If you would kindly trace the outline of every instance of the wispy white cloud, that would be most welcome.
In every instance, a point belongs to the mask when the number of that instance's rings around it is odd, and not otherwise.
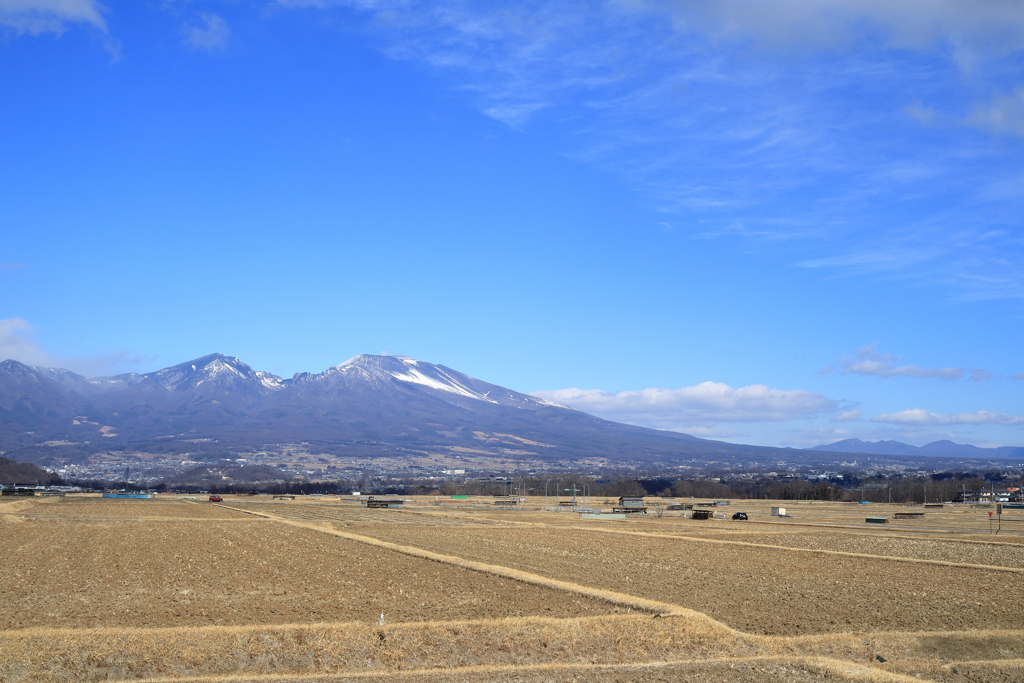
[[[125,367],[155,361],[155,356],[132,355],[123,351],[103,356],[83,357],[62,357],[53,355],[44,349],[33,337],[34,330],[31,324],[21,318],[0,319],[0,360],[16,360],[27,365],[64,368],[88,376],[96,376],[113,373]]]
[[[917,103],[905,105],[904,111],[917,122],[922,125],[930,125],[936,122],[938,117],[938,113],[935,109],[921,105]]]
[[[200,15],[201,25],[188,25],[183,29],[185,45],[196,50],[215,51],[226,47],[230,37],[230,30],[225,20],[216,14],[204,13]]]
[[[691,426],[685,428],[688,434],[702,438],[713,439],[726,439],[743,435],[742,433],[734,430],[717,428],[715,427]]]
[[[976,104],[964,120],[967,125],[1000,134],[1009,134],[1024,137],[1024,86],[1011,93],[997,95],[988,102]]]
[[[882,354],[878,352],[875,345],[860,347],[854,355],[844,357],[832,365],[821,370],[822,375],[836,371],[843,375],[852,374],[874,376],[883,378],[900,377],[910,377],[927,379],[958,380],[963,378],[965,371],[961,368],[923,368],[913,365],[899,365],[896,357],[890,354]],[[983,369],[972,369],[971,379],[990,379],[992,375]]]
[[[60,35],[67,30],[69,25],[78,24],[87,24],[100,31],[107,32],[107,26],[102,14],[105,9],[97,0],[0,0],[0,26],[7,26],[19,33],[36,36],[49,33]]]
[[[41,365],[50,358],[31,337],[33,330],[32,326],[23,318],[0,319],[0,359],[11,359],[32,365]]]
[[[710,427],[721,422],[764,422],[794,420],[815,417],[835,409],[838,404],[819,393],[801,390],[783,390],[761,385],[733,388],[723,383],[704,382],[694,386],[677,389],[650,388],[636,391],[608,392],[597,390],[567,389],[533,392],[533,395],[563,404],[608,419],[654,428],[692,431],[694,426]]]
[[[858,410],[851,410],[842,412],[832,417],[830,421],[837,422],[859,421],[861,418],[861,412]]]
[[[904,272],[909,269],[917,269],[940,255],[940,249],[934,245],[916,245],[886,249],[874,244],[873,248],[844,254],[805,260],[798,263],[798,266],[806,268],[826,268],[834,270],[844,270],[862,273],[875,272],[873,273]]]
[[[894,231],[882,231],[864,234],[855,244],[844,245],[845,252],[796,262],[798,267],[823,270],[838,276],[871,276],[949,288],[957,293],[954,298],[962,300],[979,300],[1005,298],[1024,298],[1024,234],[1019,230],[1002,226],[994,228],[981,221],[975,228],[968,224],[978,218],[940,216],[929,219],[927,224]],[[1023,196],[1024,180],[1015,176],[990,183],[979,189],[969,200],[971,206],[1005,206],[997,211],[1000,224],[1007,220],[1002,215]],[[949,228],[947,221],[958,223],[957,229]]]
[[[770,49],[813,50],[847,48],[856,44],[917,50],[947,47],[956,51],[958,60],[968,65],[978,51],[1010,51],[1024,47],[1024,22],[1017,0],[988,0],[978,3],[966,3],[959,0],[933,0],[925,4],[882,0],[761,0],[755,4],[742,0],[619,0],[596,5],[602,11],[612,11],[618,14],[645,14],[667,17],[677,32],[698,31],[719,40],[730,38],[750,40]],[[277,6],[295,8],[324,8],[346,6],[384,14],[392,13],[448,15],[470,32],[473,19],[489,15],[505,15],[508,19],[507,28],[514,29],[522,15],[551,13],[553,5],[560,4],[566,13],[579,15],[592,10],[594,6],[579,2],[546,3],[534,2],[522,5],[518,11],[486,3],[469,0],[441,3],[427,3],[414,0],[274,0]],[[477,22],[477,29],[489,23]]]
[[[392,57],[430,65],[483,114],[521,130],[552,134],[566,156],[616,175],[654,209],[679,216],[680,235],[791,245],[799,265],[831,274],[867,274],[944,288],[965,299],[1024,298],[1024,246],[1014,216],[1024,211],[1024,195],[1006,179],[1024,176],[1024,163],[992,139],[986,147],[964,123],[995,134],[1017,134],[1019,97],[1012,84],[1020,78],[1015,53],[1024,48],[1024,17],[1017,0],[906,2],[881,0],[714,0],[496,3],[462,0],[434,3],[412,0],[278,0],[277,7],[347,12]],[[969,102],[986,90],[1012,93],[973,105]],[[980,237],[1009,224],[1009,234],[989,243]]]
[[[347,4],[338,0],[274,0],[273,4],[285,8],[312,8],[323,9],[332,6]]]
[[[968,53],[975,51],[1011,51],[1024,47],[1024,17],[1016,0],[992,0],[976,3],[966,3],[959,0],[933,0],[927,3],[895,2],[888,0],[762,0],[752,3],[742,0],[680,0],[670,4],[648,2],[641,5],[653,10],[672,12],[681,26],[699,28],[720,38],[733,37],[752,40],[766,48],[795,50],[846,49],[857,44],[879,45],[901,49],[925,50],[952,45],[960,54],[958,59],[969,62]]]
[[[879,415],[871,419],[873,422],[918,425],[1024,425],[1024,416],[1012,415],[981,410],[969,413],[949,414],[935,413],[920,409],[909,409],[895,413]]]
[[[787,446],[798,448],[807,448],[822,445],[830,444],[840,440],[852,438],[850,430],[841,428],[818,427],[816,428],[797,430],[788,434],[785,440]]]

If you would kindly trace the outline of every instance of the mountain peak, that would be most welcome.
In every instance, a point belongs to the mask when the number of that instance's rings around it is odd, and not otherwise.
[[[30,367],[14,359],[8,359],[0,362],[0,371],[7,373],[24,373],[29,371]]]
[[[372,385],[379,386],[394,382],[417,385],[438,391],[463,397],[493,403],[497,402],[488,396],[489,392],[474,390],[470,385],[474,383],[485,384],[488,388],[493,386],[444,367],[404,356],[394,356],[361,354],[327,370],[321,376],[339,374],[353,378],[358,377]]]
[[[202,390],[217,387],[221,390],[242,391],[255,395],[264,395],[268,390],[275,391],[285,386],[282,379],[272,374],[255,370],[238,358],[218,353],[213,353],[150,373],[138,376],[136,382],[159,388],[168,392]]]
[[[1019,449],[1015,447],[984,448],[969,444],[958,444],[949,440],[935,441],[919,447],[893,440],[871,442],[852,438],[825,445],[821,445],[808,449],[817,451],[899,456],[906,455],[940,456],[947,457],[1008,457]]]

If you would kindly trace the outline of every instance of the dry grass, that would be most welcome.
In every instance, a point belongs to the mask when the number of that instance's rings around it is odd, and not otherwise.
[[[36,498],[27,499],[29,504],[19,510],[20,514],[38,517],[58,516],[63,519],[78,517],[85,519],[173,519],[245,519],[245,515],[239,512],[218,507],[206,502],[178,500],[170,497],[151,499],[108,499],[92,496],[70,497]]]
[[[978,565],[1024,569],[1024,544],[959,538],[916,537],[879,531],[873,534],[841,530],[806,529],[781,531],[738,530],[698,533],[681,526],[674,529],[655,532],[660,534],[697,539],[731,541],[797,549],[838,551],[852,554],[937,561],[955,564]]]
[[[684,615],[703,618],[705,616],[686,608],[673,604],[559,580],[512,568],[468,560],[457,556],[443,555],[419,548],[392,543],[339,530],[332,525],[322,526],[280,519],[283,523],[310,529],[370,545],[425,559],[498,577],[512,579],[520,582],[599,599],[625,608],[647,611],[654,614]]]
[[[904,531],[871,537],[849,529],[831,537],[817,530],[744,525],[742,535],[720,523],[691,532],[677,520],[638,520],[606,529],[644,533],[608,533],[584,527],[575,516],[438,510],[404,511],[372,510],[326,501],[258,505],[247,499],[238,509],[276,514],[263,518],[204,503],[68,499],[0,503],[0,517],[9,561],[0,565],[0,660],[0,682],[137,680],[158,682],[391,681],[426,683],[455,680],[471,683],[566,681],[607,683],[715,680],[754,683],[855,680],[894,683],[921,680],[1006,683],[1023,681],[1024,631],[983,630],[995,620],[1016,624],[1011,596],[1022,595],[1021,574],[948,565],[950,557],[978,557],[978,549],[993,549],[1004,565],[1016,562],[1017,546],[920,537]],[[388,615],[384,627],[375,623],[382,605]]]
[[[768,548],[687,542],[679,539],[544,527],[509,527],[496,534],[480,527],[409,527],[390,525],[361,528],[359,534],[444,555],[454,555],[473,561],[521,570],[548,578],[669,603],[696,610],[746,632],[787,635],[867,630],[984,629],[995,623],[1015,623],[1017,606],[1001,596],[1024,594],[1024,574],[826,554],[800,553]]]
[[[737,524],[728,519],[699,522],[684,519],[681,513],[667,513],[660,520],[653,515],[633,516],[617,525],[648,530],[685,528],[718,532],[754,528],[767,532],[805,532],[823,529],[875,534],[899,533],[950,538],[989,537],[1006,543],[1024,543],[1024,537],[1011,535],[990,535],[988,511],[992,508],[964,506],[949,506],[939,509],[875,503],[868,505],[836,503],[755,500],[751,501],[734,501],[730,506],[717,508],[716,512],[729,517],[736,511],[747,512],[751,520]],[[482,500],[477,505],[454,505],[455,501],[446,501],[441,509],[460,512],[487,519],[516,519],[556,525],[579,525],[579,518],[570,512],[540,513],[544,498],[533,497],[526,505],[534,511],[525,510],[513,513],[497,510]],[[1003,532],[1024,532],[1024,510],[1005,510],[1003,517]],[[890,520],[885,526],[865,524],[866,516],[892,516],[898,512],[924,512],[924,517],[916,520]],[[690,499],[663,500],[648,498],[646,504],[693,503]],[[771,517],[772,506],[785,507],[791,516],[786,518]],[[609,510],[614,503],[609,499],[598,499],[593,507]],[[430,502],[424,501],[411,508],[430,506]],[[605,524],[605,522],[587,522],[593,524]]]
[[[283,518],[313,522],[327,522],[357,526],[368,524],[390,524],[446,526],[468,524],[482,524],[487,525],[504,524],[508,522],[481,518],[477,519],[467,515],[445,514],[431,509],[413,510],[370,509],[351,502],[328,502],[317,504],[289,502],[285,503],[262,502],[243,499],[239,502],[227,501],[217,506],[236,514],[240,511],[276,518]]]
[[[722,630],[677,619],[625,616],[568,620],[537,618],[467,622],[432,622],[379,627],[367,624],[328,624],[269,627],[219,627],[139,630],[119,629],[75,630],[35,629],[5,633],[0,666],[4,679],[18,680],[18,667],[22,667],[21,680],[102,680],[114,678],[243,674],[306,674],[335,671],[370,671],[435,668],[451,669],[484,664],[514,666],[544,663],[621,663],[690,655],[705,656],[710,652],[730,653],[729,641],[734,641],[737,656],[755,654],[754,650]]]
[[[1024,546],[1007,544],[966,544],[961,541],[946,541],[888,538],[866,538],[861,535],[857,539],[860,550],[873,552],[857,552],[850,549],[836,549],[837,546],[851,548],[850,540],[820,533],[781,534],[773,535],[748,534],[749,540],[692,537],[684,534],[650,533],[641,531],[574,526],[573,528],[590,532],[653,536],[657,538],[670,538],[695,543],[705,543],[779,550],[802,553],[813,553],[888,561],[927,564],[1019,573],[1024,573]],[[955,553],[961,558],[966,554],[977,562],[956,561],[948,557]],[[915,553],[922,554],[929,551],[934,557],[913,557]],[[1002,560],[1003,564],[993,563]]]
[[[951,672],[962,660],[942,653],[957,653],[971,670],[985,667],[997,672],[1018,665],[1024,649],[1024,635],[1020,632],[836,635],[801,638],[747,636],[702,618],[621,615],[576,619],[528,618],[496,620],[431,622],[377,626],[364,623],[155,629],[31,629],[5,632],[0,640],[0,680],[41,682],[173,678],[314,676],[343,671],[347,674],[433,670],[462,671],[487,666],[492,671],[530,667],[566,668],[641,665],[657,662],[737,662],[755,659],[787,667],[799,662],[843,678],[851,668],[863,672],[862,680],[893,681],[922,670]],[[886,664],[879,664],[874,655],[883,654]]]
[[[613,609],[606,601],[490,576],[249,516],[246,521],[181,521],[174,523],[147,520],[93,521],[46,519],[3,525],[4,550],[10,560],[0,564],[0,628],[116,626],[130,628],[220,623],[230,625],[338,621],[375,621],[383,609],[391,620],[410,621],[539,615],[570,617],[612,613]]]

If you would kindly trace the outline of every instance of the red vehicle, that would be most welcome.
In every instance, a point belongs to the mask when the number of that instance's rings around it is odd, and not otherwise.
[[[222,502],[223,500],[224,499],[220,496],[216,495],[210,495],[209,497],[209,501],[212,502]]]

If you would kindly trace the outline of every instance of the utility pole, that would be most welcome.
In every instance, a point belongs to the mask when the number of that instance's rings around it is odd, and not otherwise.
[[[574,511],[577,506],[577,499],[576,494],[578,490],[577,485],[574,481],[572,489],[565,489],[565,492],[572,491],[573,495],[572,502],[572,507]]]
[[[544,506],[546,512],[548,508],[548,487],[552,480],[546,480],[545,485],[545,502]],[[554,492],[556,503],[557,503],[558,494],[558,490],[557,488],[559,482],[555,479]]]

